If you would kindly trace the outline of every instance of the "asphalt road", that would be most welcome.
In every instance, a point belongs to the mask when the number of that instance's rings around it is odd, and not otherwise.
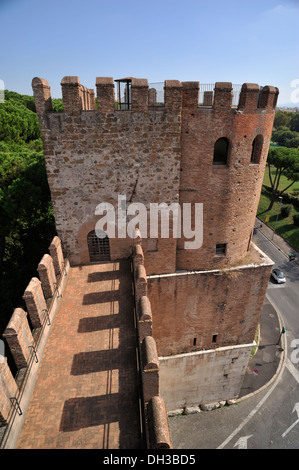
[[[293,263],[266,238],[258,231],[254,237],[253,242],[258,246],[274,261],[276,266],[284,271],[287,281],[285,285],[278,285],[270,279],[267,291],[267,297],[279,313],[282,323],[287,330],[283,338],[283,342],[285,350],[285,359],[282,367],[276,379],[266,389],[235,405],[197,414],[169,418],[169,422],[173,447],[175,449],[299,449],[299,349],[294,348],[294,340],[298,339],[297,347],[299,347],[299,268]]]

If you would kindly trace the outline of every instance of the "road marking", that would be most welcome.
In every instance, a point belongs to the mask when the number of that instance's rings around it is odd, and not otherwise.
[[[299,385],[299,372],[288,358],[286,360],[286,366],[289,371],[297,382]]]
[[[235,443],[234,447],[238,446],[238,449],[247,449],[247,442],[250,437],[252,437],[252,435],[247,435],[249,436],[240,437],[236,443]]]
[[[279,289],[287,287],[286,284],[287,283],[275,284],[270,284],[270,282],[267,288],[268,289]]]
[[[295,425],[299,423],[299,402],[297,402],[294,407],[292,411],[292,412],[296,411],[298,417],[296,421],[282,434],[282,437],[285,437],[288,433],[289,432],[290,432],[292,428],[296,426]]]

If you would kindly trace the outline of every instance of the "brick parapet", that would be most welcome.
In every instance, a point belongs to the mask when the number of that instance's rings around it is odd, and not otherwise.
[[[214,94],[214,99],[213,106],[214,110],[220,109],[223,108],[231,108],[232,104],[232,99],[233,95],[232,90],[232,83],[230,82],[217,82],[215,83]]]
[[[261,91],[260,103],[259,103],[258,107],[270,110],[275,110],[277,103],[278,96],[279,92],[277,87],[269,86],[264,86]]]
[[[9,367],[7,363],[7,358],[0,355],[0,427],[7,425],[11,413],[12,407],[11,400],[9,399],[16,397],[18,392],[18,387],[16,383]]]
[[[141,297],[147,295],[147,278],[145,269],[144,265],[140,264],[138,264],[136,269],[135,276],[136,301],[138,302]]]
[[[190,110],[195,109],[198,107],[199,97],[199,86],[200,88],[199,82],[191,82],[187,81],[189,82],[183,82],[181,83],[182,87],[182,107],[185,109],[189,108],[188,109]]]
[[[143,393],[143,398],[146,404],[153,396],[159,395],[159,363],[157,349],[155,339],[151,336],[145,336],[141,344],[142,375]]]
[[[182,85],[180,81],[176,80],[165,80],[164,85],[164,93],[165,111],[168,112],[181,112],[182,106]]]
[[[98,102],[98,106],[99,112],[108,113],[113,113],[115,109],[115,93],[114,82],[112,77],[97,77],[96,80],[97,98]]]
[[[36,111],[38,115],[42,115],[48,112],[52,111],[52,105],[51,92],[49,84],[46,80],[38,77],[34,77],[32,81],[32,85],[34,96]]]
[[[152,314],[150,302],[148,297],[146,296],[142,296],[137,304],[138,329],[138,331],[139,341],[142,342],[145,337],[148,336],[152,336]]]
[[[133,247],[134,256],[133,254],[134,265],[134,269],[136,272],[137,267],[140,265],[144,265],[144,255],[143,250],[141,244],[136,244]]]
[[[43,291],[46,299],[53,298],[57,284],[57,279],[55,273],[53,261],[52,257],[48,254],[45,254],[41,260],[38,266],[37,270],[41,281]]]
[[[45,298],[43,292],[41,282],[37,277],[32,278],[24,292],[23,297],[25,301],[27,309],[33,328],[39,328],[42,326],[45,313],[47,306]]]
[[[6,339],[10,350],[12,354],[17,368],[20,369],[24,367],[27,367],[31,356],[31,348],[34,344],[34,342],[30,328],[27,319],[27,313],[21,308],[16,308],[2,336]]]
[[[160,388],[159,383],[159,361],[157,347],[155,340],[152,335],[152,314],[150,301],[146,294],[147,277],[144,262],[142,246],[142,240],[139,228],[136,231],[136,237],[133,241],[133,273],[135,288],[135,305],[137,316],[137,321],[140,364],[141,370],[143,405],[143,411],[145,416],[147,447],[151,449],[156,449],[171,448],[171,444],[168,420],[164,400],[160,397],[159,392]],[[142,285],[142,293],[138,287],[138,280]],[[141,261],[142,263],[136,262],[135,257]]]
[[[91,90],[81,84],[78,76],[66,76],[61,80],[62,96],[65,114],[66,113],[78,115],[82,110],[95,110],[94,94]]]
[[[54,268],[56,277],[63,274],[64,268],[64,258],[63,254],[61,241],[59,237],[55,236],[51,242],[49,249],[50,254],[53,260]]]
[[[140,79],[132,78],[131,83],[131,109],[134,111],[146,111],[148,110],[149,100],[149,93],[148,80],[146,79]]]
[[[163,399],[159,396],[155,396],[150,399],[148,406],[148,414],[150,433],[150,448],[155,449],[170,449],[172,448],[167,415],[165,404]]]

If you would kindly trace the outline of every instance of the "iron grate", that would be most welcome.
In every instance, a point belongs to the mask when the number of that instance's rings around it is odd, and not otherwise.
[[[107,235],[103,238],[99,238],[96,234],[94,230],[88,234],[87,240],[88,248],[89,252],[90,262],[101,261],[110,261],[110,252],[109,239]]]

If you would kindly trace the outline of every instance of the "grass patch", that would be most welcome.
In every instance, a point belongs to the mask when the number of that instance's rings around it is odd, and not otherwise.
[[[264,191],[262,191],[260,198],[257,215],[261,220],[265,220],[266,215],[270,214],[269,222],[266,223],[273,229],[275,228],[276,233],[286,240],[295,250],[299,251],[299,228],[293,224],[293,215],[299,214],[299,211],[295,208],[292,207],[292,211],[288,217],[282,218],[280,213],[281,207],[278,203],[275,203],[270,211],[266,210],[269,206],[270,202],[270,195]]]
[[[287,187],[291,182],[292,181],[288,180],[286,176],[282,175],[281,175],[279,184],[279,188],[278,188],[280,191]],[[266,167],[263,182],[264,185],[271,187],[271,186],[268,167]],[[291,193],[295,191],[299,191],[299,181],[297,181],[285,192],[287,193]],[[276,168],[272,168],[271,173],[273,183],[274,181],[276,172]]]

